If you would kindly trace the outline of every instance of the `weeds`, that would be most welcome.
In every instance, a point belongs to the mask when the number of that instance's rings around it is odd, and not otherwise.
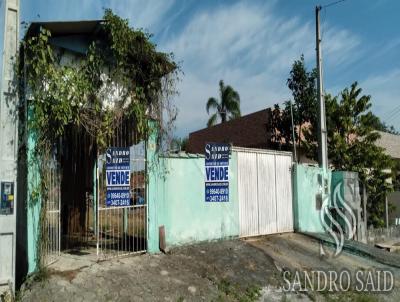
[[[247,287],[243,290],[238,284],[233,284],[226,279],[222,279],[217,285],[218,289],[221,293],[217,299],[217,302],[229,300],[229,301],[248,302],[252,302],[257,300],[261,295],[260,293],[261,289],[260,287],[255,285],[251,285]]]

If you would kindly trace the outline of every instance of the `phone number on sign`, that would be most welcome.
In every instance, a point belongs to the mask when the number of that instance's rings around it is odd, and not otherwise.
[[[129,206],[130,204],[129,198],[128,200],[124,199],[114,199],[116,200],[111,200],[108,202],[108,206]]]
[[[114,199],[126,199],[124,198],[129,199],[130,197],[130,193],[128,192],[119,192],[111,193],[113,192],[109,193],[107,194],[109,194],[109,198]]]
[[[225,202],[229,200],[228,197],[228,195],[217,195],[215,196],[209,196],[207,199],[207,201],[212,202]]]
[[[229,192],[228,188],[211,188],[207,189],[208,193],[213,195],[222,194],[220,195],[224,194],[228,194]]]

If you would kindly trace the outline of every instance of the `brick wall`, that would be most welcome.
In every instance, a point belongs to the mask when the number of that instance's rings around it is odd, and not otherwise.
[[[191,133],[190,132],[187,152],[194,153],[204,153],[204,147],[206,142],[218,142],[231,143],[235,146],[257,148],[270,148],[270,133],[268,130],[268,124],[271,114],[271,110],[268,108],[257,112],[243,116],[237,119],[223,123]]]

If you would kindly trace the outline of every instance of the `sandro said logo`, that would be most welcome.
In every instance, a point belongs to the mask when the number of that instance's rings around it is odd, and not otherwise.
[[[333,255],[335,258],[342,252],[345,239],[346,240],[353,239],[356,232],[356,218],[354,212],[355,207],[354,200],[346,200],[344,191],[350,189],[354,191],[356,188],[348,181],[341,181],[335,185],[331,200],[328,195],[323,198],[320,214],[320,220],[323,227],[328,234],[332,237],[335,242],[335,251]],[[320,254],[325,254],[321,245]]]

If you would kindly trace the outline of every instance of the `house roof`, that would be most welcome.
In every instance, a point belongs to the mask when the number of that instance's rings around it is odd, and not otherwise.
[[[87,20],[85,21],[67,21],[45,22],[35,22],[31,23],[27,31],[26,36],[32,36],[37,34],[42,26],[51,32],[50,44],[62,48],[78,53],[85,54],[89,46],[101,28],[102,20]]]
[[[102,22],[102,20],[86,20],[82,21],[65,21],[43,22],[32,22],[28,28],[27,35],[31,35],[35,33],[42,27],[46,28],[51,32],[53,37],[57,36],[70,35],[82,35],[93,34],[98,30],[99,26]]]
[[[377,140],[376,145],[385,149],[385,153],[393,158],[398,159],[400,159],[400,135],[391,134],[386,132],[378,131],[381,136],[380,139]]]

